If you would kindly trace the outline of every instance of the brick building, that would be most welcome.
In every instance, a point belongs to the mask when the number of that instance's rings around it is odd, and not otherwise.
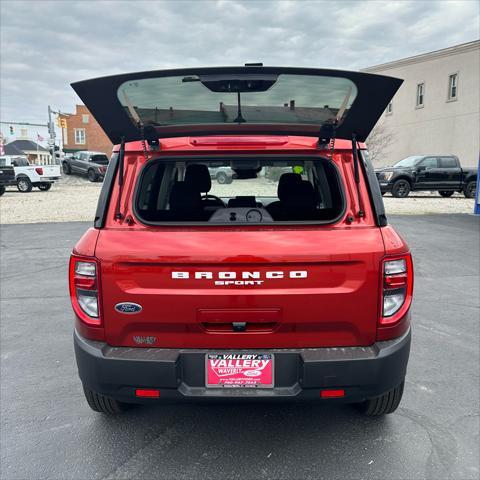
[[[74,114],[61,114],[60,119],[66,119],[66,128],[62,128],[62,137],[63,149],[65,153],[71,153],[82,150],[86,150],[102,152],[109,156],[111,155],[113,145],[103,131],[93,116],[84,105],[76,105],[76,110]]]

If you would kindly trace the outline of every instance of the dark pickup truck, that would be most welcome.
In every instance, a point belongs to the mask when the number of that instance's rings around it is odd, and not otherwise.
[[[13,166],[9,165],[5,165],[5,161],[0,160],[0,197],[5,193],[6,187],[12,185],[16,185],[15,173]]]
[[[74,174],[86,175],[91,182],[96,182],[104,179],[109,161],[109,158],[103,152],[85,151],[78,151],[72,157],[67,157],[63,160],[62,165],[63,172],[67,175]]]
[[[438,191],[441,196],[446,197],[452,196],[454,192],[463,192],[466,198],[474,198],[476,189],[477,173],[476,169],[462,169],[458,157],[451,155],[425,155],[423,156],[410,156],[400,161],[391,167],[382,168],[375,171],[380,187],[382,195],[389,191],[395,197],[407,197],[411,191]]]

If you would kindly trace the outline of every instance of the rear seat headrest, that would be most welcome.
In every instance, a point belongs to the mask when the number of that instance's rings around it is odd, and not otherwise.
[[[200,210],[202,206],[200,192],[192,189],[189,185],[184,182],[178,182],[173,185],[169,199],[170,210],[180,212],[188,212]]]
[[[277,195],[280,200],[284,200],[288,195],[288,191],[291,187],[291,186],[295,184],[299,184],[302,180],[301,175],[296,173],[285,173],[280,176],[277,191]]]
[[[315,208],[316,204],[316,198],[315,191],[313,185],[308,181],[302,180],[298,183],[293,183],[288,190],[287,196],[283,200],[286,205],[291,208]]]
[[[185,174],[185,183],[189,185],[193,189],[201,193],[208,193],[211,188],[211,180],[210,173],[207,166],[202,164],[192,164],[187,166]]]

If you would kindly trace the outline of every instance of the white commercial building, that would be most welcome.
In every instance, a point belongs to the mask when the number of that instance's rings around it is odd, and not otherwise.
[[[367,68],[362,71],[401,78],[404,82],[376,126],[377,133],[372,136],[372,148],[377,148],[376,163],[390,165],[407,156],[429,154],[456,154],[464,166],[477,166],[480,152],[480,40]]]

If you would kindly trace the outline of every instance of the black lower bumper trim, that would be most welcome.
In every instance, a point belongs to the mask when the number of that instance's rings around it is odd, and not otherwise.
[[[275,387],[271,389],[209,389],[205,387],[205,354],[210,350],[200,349],[175,349],[112,347],[104,343],[84,339],[75,330],[74,337],[75,351],[80,378],[87,388],[122,401],[144,403],[145,401],[135,397],[135,388],[152,388],[161,390],[160,398],[193,399],[231,398],[258,399],[302,399],[318,398],[321,389],[340,388],[345,389],[345,398],[338,400],[354,402],[381,395],[401,383],[405,377],[409,355],[411,335],[409,331],[401,337],[365,347],[308,348],[304,349],[263,349],[261,353],[272,353],[275,357]]]

